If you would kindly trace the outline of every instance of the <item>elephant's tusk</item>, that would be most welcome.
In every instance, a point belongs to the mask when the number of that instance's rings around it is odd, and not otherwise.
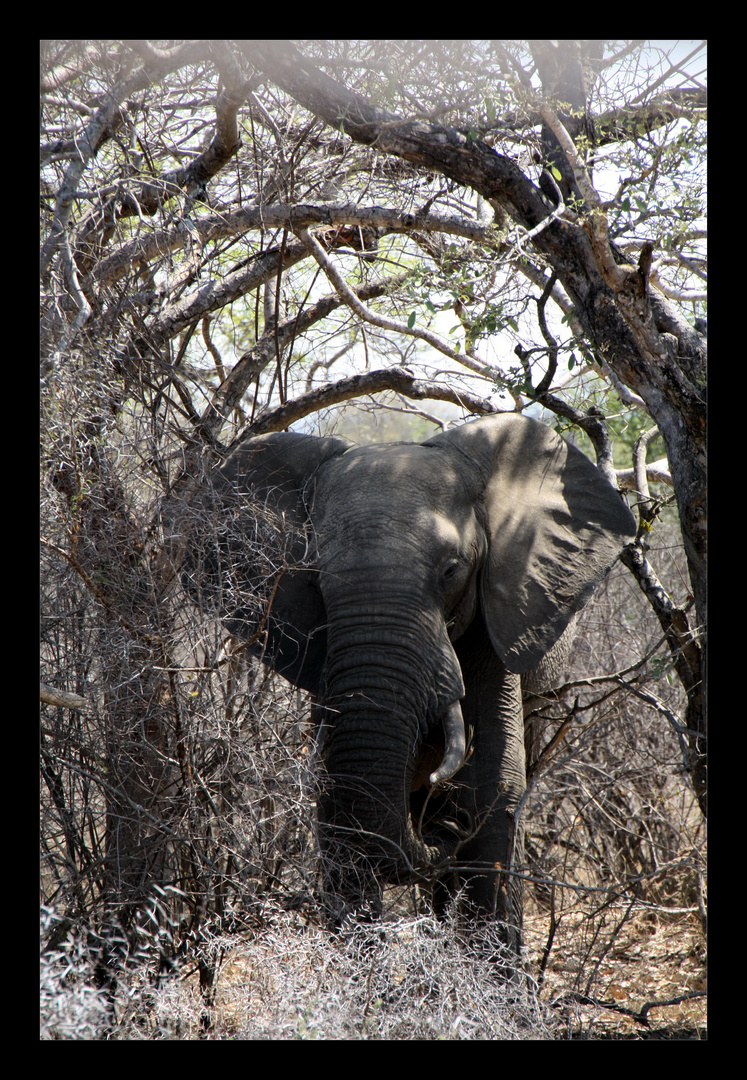
[[[464,762],[466,744],[464,722],[459,702],[455,701],[446,710],[442,719],[445,735],[445,750],[443,759],[439,768],[430,775],[429,779],[432,786],[452,778]]]

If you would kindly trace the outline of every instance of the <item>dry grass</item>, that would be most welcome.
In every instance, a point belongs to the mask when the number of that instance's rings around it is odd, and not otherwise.
[[[429,1040],[696,1039],[705,1037],[705,997],[697,996],[667,1007],[649,1005],[705,989],[704,946],[700,927],[689,915],[670,920],[640,911],[623,921],[621,910],[609,910],[593,924],[586,913],[567,913],[560,922],[539,994],[533,981],[522,987],[502,978],[496,964],[485,956],[496,942],[462,935],[452,923],[427,917],[398,917],[377,925],[358,925],[333,936],[300,914],[268,910],[261,926],[240,936],[217,937],[203,944],[202,957],[215,965],[216,975],[209,997],[201,993],[196,962],[158,986],[144,963],[119,982],[113,1021],[103,998],[92,989],[92,969],[81,953],[55,964],[45,957],[42,1002],[42,1037],[58,1039],[301,1040]],[[548,919],[533,915],[526,920],[527,959],[536,973],[547,938]],[[632,1016],[649,1004],[647,1025]]]

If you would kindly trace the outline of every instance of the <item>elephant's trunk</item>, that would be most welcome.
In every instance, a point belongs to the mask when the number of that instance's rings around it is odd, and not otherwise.
[[[336,891],[349,894],[371,892],[365,882],[366,876],[402,882],[413,879],[418,868],[433,862],[441,852],[416,838],[410,818],[409,798],[416,755],[421,743],[439,722],[444,726],[445,754],[429,781],[434,784],[452,777],[463,762],[465,749],[464,725],[459,700],[464,692],[459,665],[442,624],[434,615],[430,638],[424,633],[426,618],[421,611],[419,624],[414,627],[389,615],[378,630],[375,605],[369,605],[362,620],[357,610],[346,619],[328,598],[329,635],[324,700],[330,727],[327,754],[330,788],[321,805],[321,819],[328,850],[333,846],[338,865]],[[368,875],[360,868],[363,862],[369,867]]]

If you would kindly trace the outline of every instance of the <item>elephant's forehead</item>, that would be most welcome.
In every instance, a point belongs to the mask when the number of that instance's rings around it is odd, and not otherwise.
[[[378,537],[383,523],[400,523],[409,529],[415,528],[423,539],[430,536],[446,543],[457,543],[466,528],[466,519],[471,518],[471,508],[467,500],[461,497],[463,489],[459,476],[442,455],[422,446],[404,445],[358,448],[336,459],[324,470],[317,489],[319,517],[317,523],[343,531],[341,535],[353,530],[358,539],[368,530],[374,538]]]

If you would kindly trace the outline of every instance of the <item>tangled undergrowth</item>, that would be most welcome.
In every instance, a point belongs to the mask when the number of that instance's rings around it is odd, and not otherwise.
[[[159,977],[147,952],[120,977],[113,1000],[94,988],[96,971],[85,950],[68,945],[42,955],[42,1039],[92,1040],[192,1039],[212,1040],[532,1040],[666,1038],[705,1038],[703,943],[691,918],[676,923],[633,918],[617,936],[614,950],[590,949],[582,956],[559,947],[547,968],[541,988],[531,976],[520,983],[503,977],[495,960],[501,949],[489,931],[466,939],[452,921],[425,917],[395,917],[376,925],[351,924],[339,935],[330,935],[298,912],[266,911],[260,925],[241,934],[206,936],[194,956],[167,977]],[[527,929],[529,967],[536,972],[546,920],[531,916]],[[200,965],[207,965],[215,974],[209,991],[200,989]]]

